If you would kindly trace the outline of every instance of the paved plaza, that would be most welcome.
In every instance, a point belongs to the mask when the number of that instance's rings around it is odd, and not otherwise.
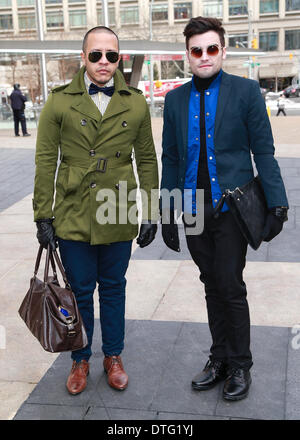
[[[125,348],[122,357],[129,376],[129,387],[121,393],[108,387],[102,366],[101,337],[98,319],[96,323],[90,374],[87,389],[76,397],[68,394],[65,384],[71,366],[70,353],[56,354],[45,353],[18,315],[18,308],[28,288],[38,247],[32,209],[36,129],[31,128],[31,138],[13,137],[13,128],[0,130],[0,332],[6,336],[5,343],[0,344],[0,419],[33,420],[55,419],[88,420],[155,420],[300,419],[300,231],[300,116],[271,117],[277,157],[281,168],[290,203],[289,218],[281,234],[269,243],[263,243],[257,252],[249,248],[244,276],[247,286],[251,320],[251,346],[254,364],[251,370],[252,384],[248,398],[240,402],[225,402],[222,398],[222,384],[209,391],[198,392],[191,389],[191,378],[205,366],[211,343],[208,327],[203,285],[199,282],[199,274],[188,253],[182,227],[180,226],[181,253],[177,254],[165,246],[159,229],[155,240],[148,248],[141,249],[134,244],[127,276],[126,334]],[[157,154],[160,163],[162,119],[155,117],[152,121]],[[98,298],[95,292],[95,315],[99,316]]]

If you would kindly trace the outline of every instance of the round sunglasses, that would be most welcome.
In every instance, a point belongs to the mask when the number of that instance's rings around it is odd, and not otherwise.
[[[102,51],[93,51],[88,54],[88,58],[91,63],[95,63],[99,61],[102,57],[103,53]],[[106,59],[111,63],[116,63],[119,59],[119,53],[114,51],[109,51],[105,53]]]
[[[221,48],[216,44],[212,44],[214,45],[210,45],[206,48],[206,52],[208,56],[217,56],[219,53],[220,49],[224,48],[222,46]],[[201,58],[203,54],[203,49],[199,47],[192,47],[190,50],[191,55],[196,58]]]

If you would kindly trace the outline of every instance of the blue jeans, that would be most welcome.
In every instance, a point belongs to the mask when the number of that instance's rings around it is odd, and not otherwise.
[[[71,358],[77,362],[83,359],[88,361],[92,353],[91,349],[94,326],[94,304],[93,295],[98,282],[100,308],[100,320],[102,335],[102,349],[105,355],[111,356],[120,354],[124,347],[125,317],[125,294],[126,280],[125,276],[131,254],[132,241],[117,242],[109,245],[91,245],[85,242],[66,240],[59,238],[58,241],[61,258],[66,272],[67,278],[75,295],[78,307],[86,329],[89,344],[83,349],[72,352]]]

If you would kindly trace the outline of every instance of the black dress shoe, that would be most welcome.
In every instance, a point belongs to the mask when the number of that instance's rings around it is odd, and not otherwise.
[[[212,388],[219,382],[223,380],[227,377],[226,368],[227,370],[227,365],[222,361],[213,361],[209,360],[205,366],[203,371],[195,377],[192,381],[192,385],[193,389],[198,390],[207,390]]]
[[[23,134],[24,138],[25,137],[31,136],[31,134],[27,133]]]
[[[236,368],[231,370],[225,382],[223,392],[223,399],[233,401],[244,399],[248,395],[251,382],[251,376],[249,370],[244,370],[240,368]]]

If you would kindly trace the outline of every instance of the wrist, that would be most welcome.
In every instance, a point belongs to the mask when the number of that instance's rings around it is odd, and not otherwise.
[[[35,221],[37,224],[43,223],[47,223],[52,224],[54,219],[55,218],[47,218],[45,219],[39,219]]]
[[[281,206],[276,206],[278,207],[274,207],[270,208],[270,212],[277,218],[283,222],[287,221],[288,219],[288,214],[287,216],[288,209],[287,207]]]

